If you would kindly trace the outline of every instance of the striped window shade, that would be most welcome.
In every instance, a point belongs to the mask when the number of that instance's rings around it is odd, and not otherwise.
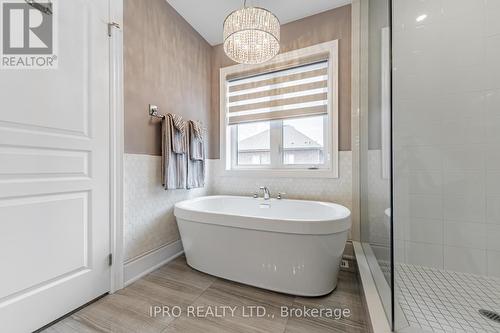
[[[227,115],[229,125],[243,123],[317,115],[323,115],[328,113],[328,54],[322,54],[311,58],[297,60],[290,64],[278,64],[265,71],[261,68],[260,73],[247,73],[244,77],[240,76],[232,78],[226,78]]]

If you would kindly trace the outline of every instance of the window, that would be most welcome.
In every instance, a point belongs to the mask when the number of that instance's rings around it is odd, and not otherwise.
[[[325,135],[325,124],[327,124],[327,120],[325,116],[318,116],[314,117],[303,118],[283,120],[283,163],[287,165],[306,165],[321,166],[325,165],[325,148],[324,144],[326,140]]]
[[[256,123],[242,124],[236,125],[237,136],[236,148],[237,146],[237,165],[270,165],[270,122],[258,122]]]
[[[221,70],[221,114],[223,121],[221,129],[221,142],[226,171],[242,172],[249,171],[256,173],[264,171],[278,176],[298,174],[337,177],[337,171],[337,81],[336,77],[337,65],[336,41],[279,55],[270,64],[260,65],[236,65]]]

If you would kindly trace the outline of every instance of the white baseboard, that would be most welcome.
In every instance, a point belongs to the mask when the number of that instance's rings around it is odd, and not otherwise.
[[[179,240],[163,246],[158,249],[147,253],[137,258],[135,258],[125,263],[124,268],[124,287],[132,283],[176,258],[184,252],[181,241]]]

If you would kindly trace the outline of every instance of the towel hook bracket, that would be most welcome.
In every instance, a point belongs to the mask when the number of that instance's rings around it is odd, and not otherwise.
[[[159,114],[158,109],[159,111],[159,109],[157,105],[149,104],[149,115],[152,117],[163,118],[166,116]]]

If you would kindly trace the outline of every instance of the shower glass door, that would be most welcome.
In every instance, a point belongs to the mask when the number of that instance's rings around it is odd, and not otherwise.
[[[360,115],[360,172],[361,196],[360,200],[361,236],[361,243],[373,277],[389,323],[393,321],[392,292],[392,247],[391,196],[391,57],[390,0],[361,0],[361,95],[365,102]]]

